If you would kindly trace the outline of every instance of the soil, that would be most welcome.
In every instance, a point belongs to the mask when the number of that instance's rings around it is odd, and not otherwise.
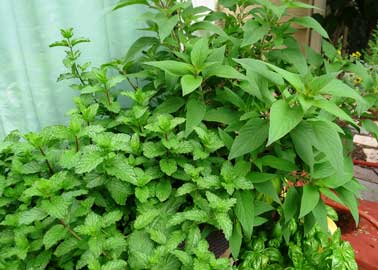
[[[358,144],[354,144],[354,149],[352,153],[352,158],[356,160],[361,160],[365,161],[367,158],[367,157],[363,150],[364,147],[363,146]]]

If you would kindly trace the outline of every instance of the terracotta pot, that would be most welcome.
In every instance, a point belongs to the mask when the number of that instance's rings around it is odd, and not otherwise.
[[[359,270],[378,270],[378,202],[373,202],[364,200],[360,200],[359,207],[360,221],[357,227],[348,209],[345,207],[328,199],[323,198],[325,202],[335,208],[335,209],[339,214],[339,220],[337,223],[341,230],[343,240],[349,241],[353,247],[355,251],[356,260],[359,266]]]

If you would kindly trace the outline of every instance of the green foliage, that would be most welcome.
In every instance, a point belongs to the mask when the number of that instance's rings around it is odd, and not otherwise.
[[[339,107],[339,99],[360,103],[364,99],[350,86],[338,79],[337,74],[314,65],[320,56],[313,51],[307,62],[293,36],[293,23],[308,26],[326,36],[324,31],[312,18],[294,18],[287,21],[280,20],[292,7],[310,7],[294,1],[284,1],[279,7],[268,1],[222,1],[230,10],[230,15],[210,11],[202,7],[193,8],[190,1],[137,1],[121,0],[114,9],[136,4],[146,6],[146,28],[151,34],[136,40],[124,57],[96,67],[79,63],[80,53],[76,46],[88,39],[74,39],[72,29],[62,30],[63,40],[50,45],[67,47],[64,63],[68,71],[58,78],[76,81],[72,86],[79,94],[75,99],[75,108],[70,111],[70,125],[48,127],[39,132],[22,135],[17,132],[10,133],[0,145],[0,269],[88,269],[93,270],[116,269],[279,269],[287,265],[297,270],[312,261],[319,247],[329,249],[317,262],[342,265],[323,269],[355,269],[353,254],[348,246],[348,257],[339,252],[346,244],[336,236],[331,244],[325,240],[329,236],[324,232],[322,243],[313,237],[305,238],[318,248],[307,249],[302,242],[293,241],[294,229],[300,223],[306,235],[315,231],[314,224],[324,225],[327,211],[320,198],[321,194],[349,206],[357,221],[357,196],[360,187],[354,179],[350,161],[343,150],[344,131],[334,123],[339,119],[353,122],[344,107]],[[210,251],[206,236],[217,230],[221,230],[230,244],[235,265],[227,258],[218,258]],[[256,240],[256,232],[272,227],[275,237],[266,249],[264,240]],[[131,107],[123,108],[121,100],[124,96],[133,101]],[[251,10],[236,7],[251,4],[259,4]],[[289,249],[289,260],[282,257]],[[245,20],[251,15],[255,16],[253,20]],[[215,21],[223,22],[222,28]]]

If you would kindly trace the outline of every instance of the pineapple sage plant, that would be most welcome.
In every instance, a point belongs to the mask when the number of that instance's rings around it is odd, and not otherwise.
[[[326,219],[337,218],[333,209],[325,205],[322,198],[327,197],[349,207],[354,218],[358,223],[357,196],[361,187],[353,177],[352,161],[343,151],[344,129],[336,124],[339,119],[358,127],[349,114],[337,105],[336,98],[352,99],[360,103],[361,97],[357,91],[338,79],[338,71],[324,73],[321,55],[307,47],[301,47],[293,37],[294,25],[309,27],[328,38],[323,28],[312,17],[296,17],[283,20],[291,8],[314,8],[304,3],[287,0],[276,6],[267,0],[221,1],[225,11],[213,12],[204,7],[193,7],[190,1],[154,0],[121,0],[114,10],[136,4],[145,9],[145,35],[134,42],[125,55],[97,67],[81,62],[78,47],[89,40],[74,37],[72,29],[61,30],[63,39],[50,45],[66,48],[66,56],[63,62],[68,70],[57,80],[70,80],[78,95],[74,100],[75,108],[69,111],[70,124],[46,127],[39,132],[22,133],[15,131],[9,134],[0,145],[0,269],[130,270],[153,269],[157,270],[258,269],[321,269],[344,270],[357,269],[350,243],[341,241],[339,231],[330,235]],[[221,232],[229,245],[230,256],[215,256],[207,238],[214,232]],[[131,107],[124,106],[126,97],[133,101]]]

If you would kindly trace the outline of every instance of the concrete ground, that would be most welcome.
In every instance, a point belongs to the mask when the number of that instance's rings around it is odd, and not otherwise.
[[[378,168],[371,168],[359,166],[354,166],[355,177],[360,180],[361,184],[367,188],[361,194],[363,199],[374,201],[378,201]],[[362,147],[363,151],[366,156],[366,161],[378,163],[378,143],[376,139],[365,135],[361,135],[359,134],[354,136],[354,143],[358,146]]]

